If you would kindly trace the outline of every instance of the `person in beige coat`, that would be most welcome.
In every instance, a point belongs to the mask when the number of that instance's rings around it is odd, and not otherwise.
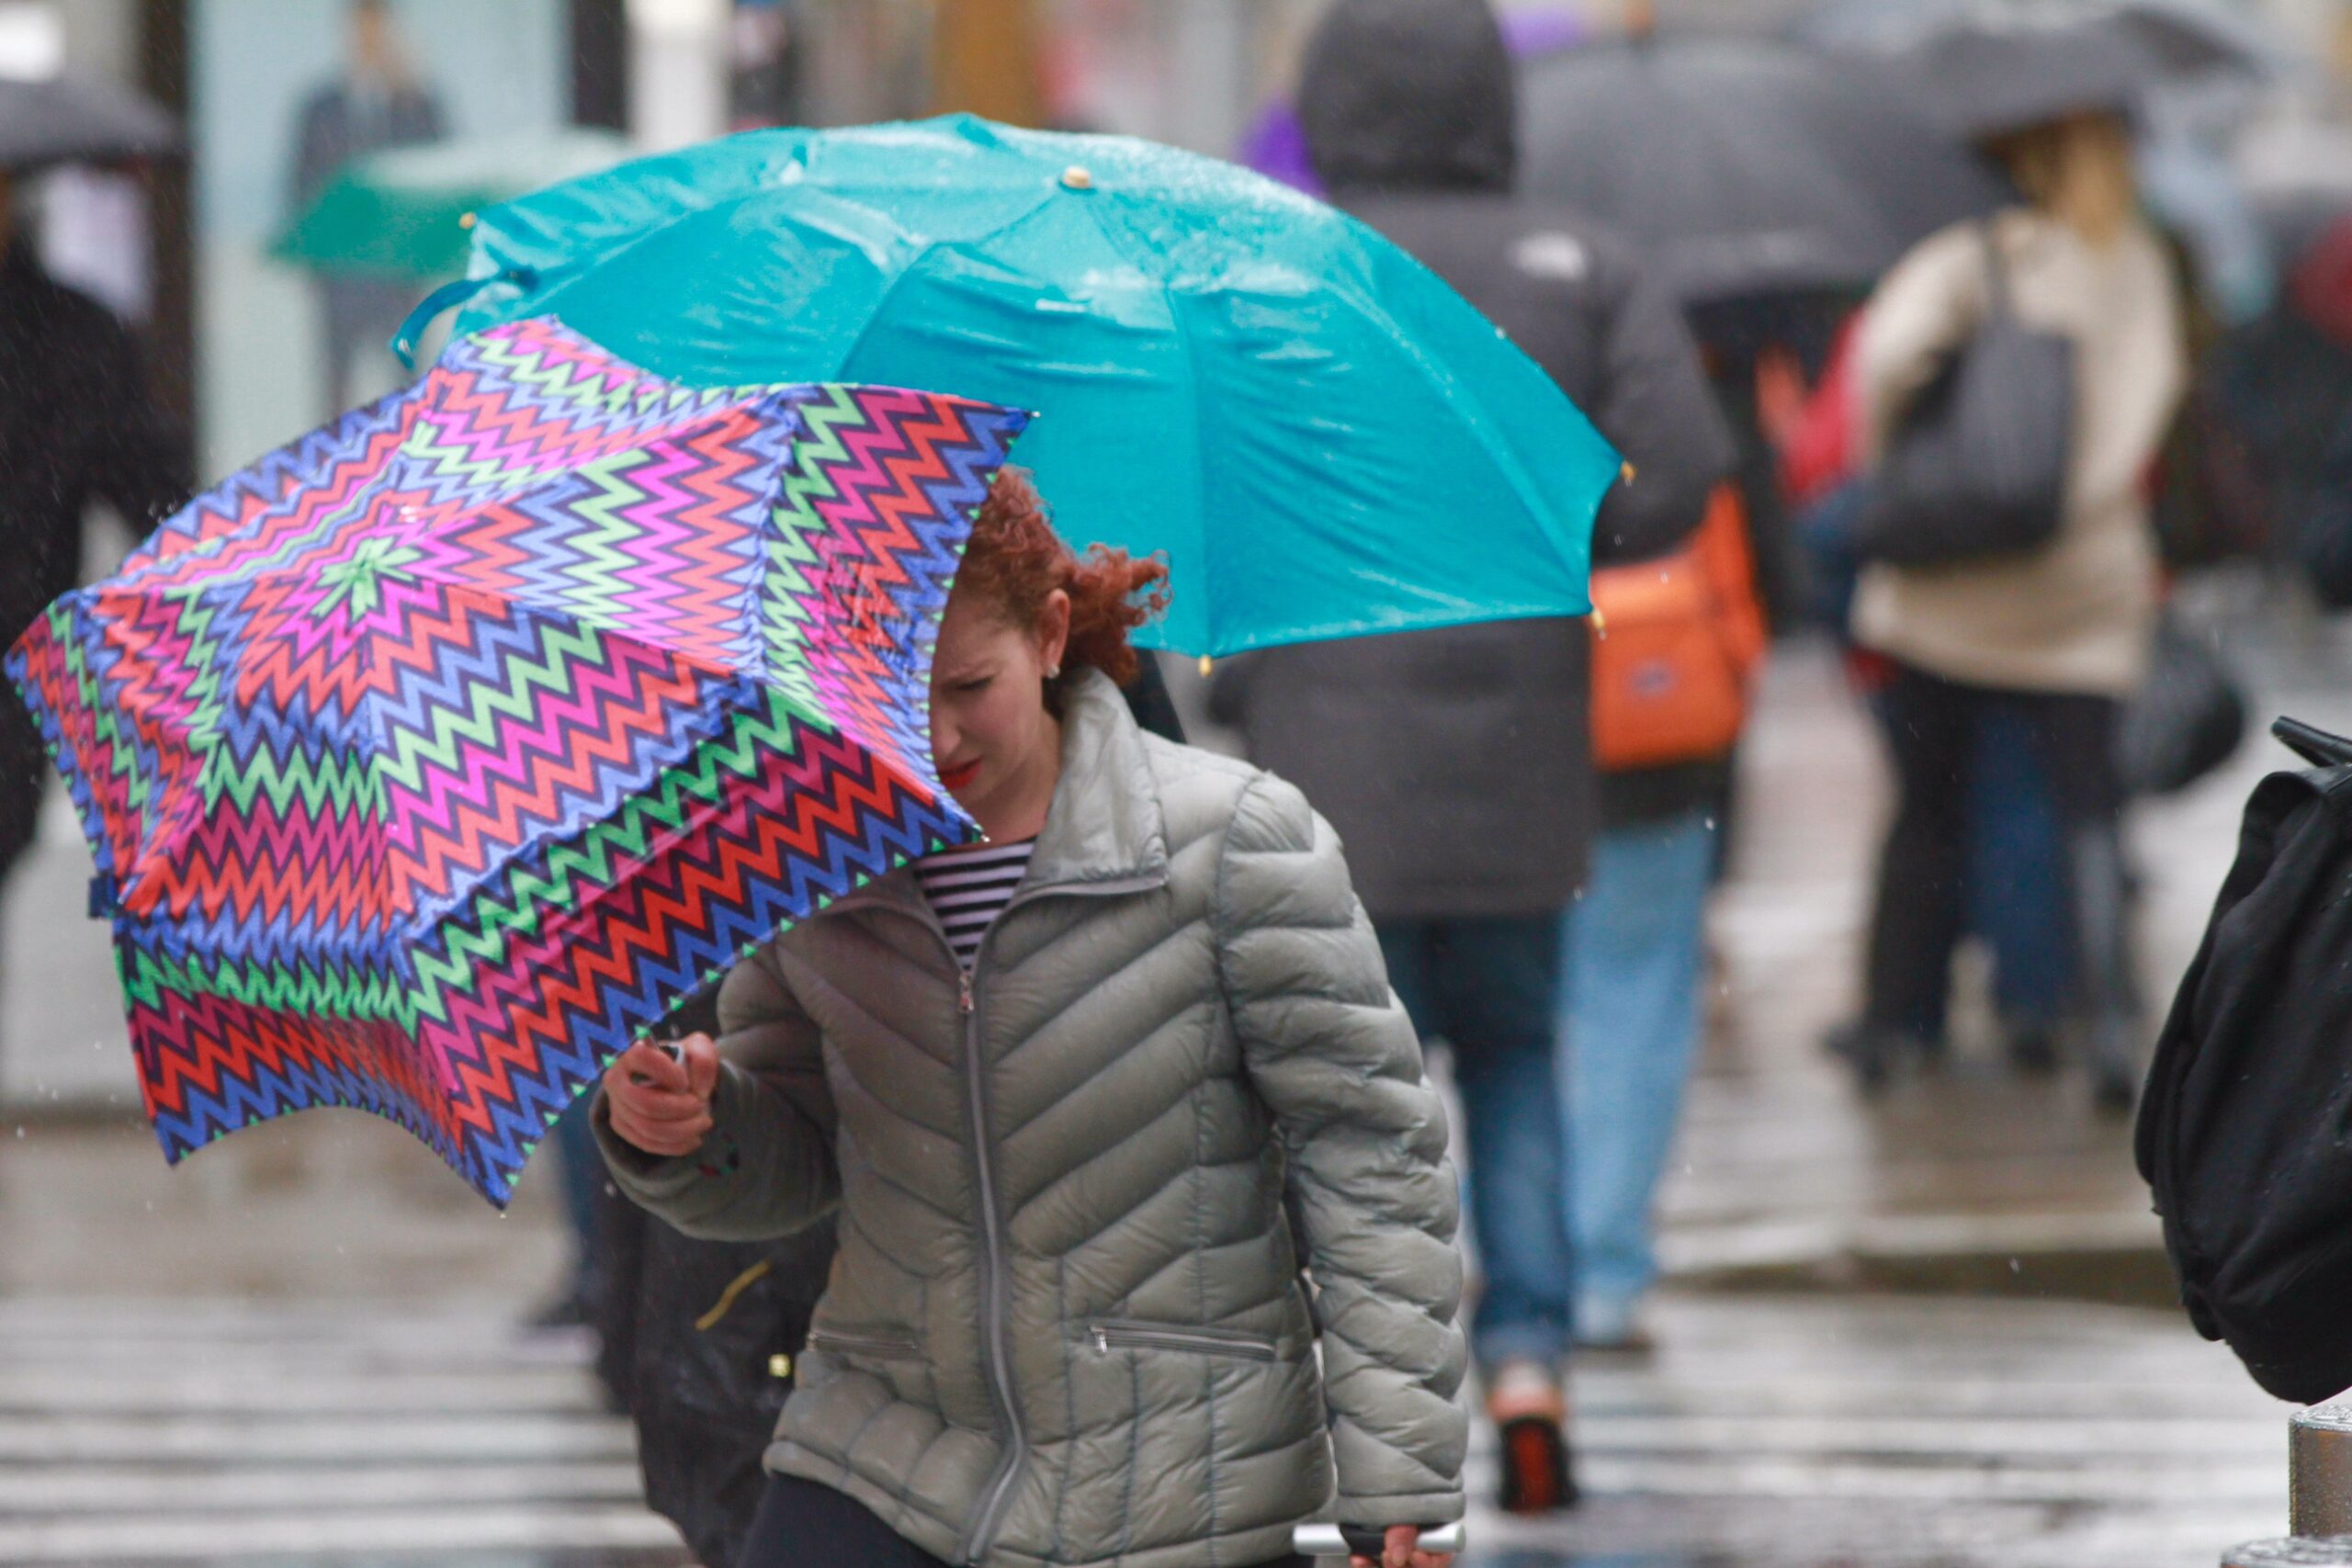
[[[2124,875],[2120,830],[2123,797],[2113,758],[2119,707],[2146,676],[2159,596],[2159,563],[2145,496],[2149,472],[2187,378],[2174,275],[2158,240],[2138,214],[2128,130],[2118,115],[2090,110],[2017,131],[1992,144],[2029,200],[1989,220],[2017,315],[2027,325],[2064,334],[2075,345],[2075,404],[2063,518],[2054,538],[2034,549],[1914,569],[1877,563],[1865,570],[1851,615],[1856,639],[1896,664],[1885,716],[1899,797],[1880,864],[1860,1021],[1833,1038],[1871,1088],[1905,1043],[1934,1049],[1945,973],[1962,928],[1969,755],[1993,726],[2033,737],[2065,833],[2065,863],[2041,883],[2064,889],[2073,906],[2076,978],[2095,1085],[2102,1103],[2128,1105],[2136,1075],[2137,1004],[2124,952]],[[1856,359],[1866,463],[1882,452],[1904,411],[1984,316],[1990,287],[1983,229],[1970,222],[1925,240],[1887,276],[1865,310]]]
[[[1136,670],[1125,636],[1163,568],[1105,551],[1078,561],[1053,534],[1025,478],[1005,469],[981,511],[942,626],[932,680],[932,741],[942,781],[988,832],[984,844],[927,856],[845,897],[751,953],[722,986],[719,1040],[693,1035],[677,1063],[640,1042],[607,1072],[596,1120],[606,1161],[628,1196],[690,1235],[755,1239],[835,1216],[841,1246],[765,1461],[772,1474],[742,1568],[798,1562],[877,1568],[1235,1568],[1290,1564],[1293,1525],[1320,1512],[1384,1536],[1385,1568],[1444,1568],[1419,1531],[1461,1517],[1466,1428],[1457,1195],[1443,1113],[1331,829],[1290,784],[1244,764],[1141,734],[1113,682]]]

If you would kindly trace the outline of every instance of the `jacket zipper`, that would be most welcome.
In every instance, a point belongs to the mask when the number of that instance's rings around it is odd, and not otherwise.
[[[1049,885],[1018,891],[984,931],[969,970],[959,964],[935,915],[926,908],[926,921],[959,971],[958,1007],[964,1021],[967,1106],[973,1123],[975,1164],[981,1207],[984,1273],[981,1312],[990,1387],[1008,1437],[1003,1457],[957,1554],[962,1562],[977,1565],[982,1561],[1028,1456],[1028,1445],[1013,1394],[1005,1325],[1008,1285],[990,1146],[977,977],[1001,921],[1021,905],[1048,896],[1111,896],[1148,890],[1163,885],[1164,877],[1148,876],[1090,884]]]
[[[1278,1344],[1269,1337],[1239,1332],[1110,1321],[1100,1321],[1090,1325],[1089,1333],[1098,1355],[1107,1355],[1116,1348],[1152,1348],[1271,1361],[1277,1359]]]
[[[1027,1442],[1013,1394],[1004,1328],[1002,1241],[989,1149],[981,1041],[975,975],[995,926],[993,921],[984,933],[971,970],[959,964],[959,1010],[964,1021],[967,1100],[974,1129],[974,1152],[982,1222],[983,1266],[981,1324],[990,1390],[1007,1434],[1005,1450],[980,1510],[972,1522],[959,1555],[966,1562],[978,1565],[1026,1459]]]
[[[922,1354],[919,1341],[911,1335],[861,1334],[825,1328],[811,1329],[808,1338],[810,1345],[820,1349],[830,1348],[876,1359],[920,1359]]]

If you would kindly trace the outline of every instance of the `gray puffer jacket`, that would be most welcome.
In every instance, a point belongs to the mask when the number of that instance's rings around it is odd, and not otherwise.
[[[656,1161],[598,1128],[616,1177],[634,1199],[691,1235],[775,1236],[839,1209],[840,1252],[766,1463],[842,1489],[927,1552],[961,1563],[1189,1568],[1256,1563],[1286,1552],[1291,1525],[1333,1504],[1341,1521],[1375,1526],[1458,1518],[1465,1439],[1456,1191],[1442,1111],[1331,831],[1291,785],[1238,763],[1141,734],[1107,679],[1086,674],[1066,703],[1063,774],[1024,883],[965,980],[910,871],[881,878],[757,950],[725,982],[716,1131],[693,1157]]]

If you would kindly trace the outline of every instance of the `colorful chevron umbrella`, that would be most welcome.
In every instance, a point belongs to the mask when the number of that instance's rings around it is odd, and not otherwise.
[[[690,390],[620,361],[547,320],[523,320],[457,342],[419,384],[261,461],[171,517],[115,578],[62,597],[17,642],[6,667],[42,726],[97,858],[93,909],[110,916],[147,1111],[171,1160],[243,1125],[311,1105],[358,1106],[407,1127],[500,1206],[545,1128],[616,1054],[751,944],[909,857],[976,836],[929,758],[925,706],[935,623],[978,502],[1028,415],[985,402],[875,387],[795,385]]]

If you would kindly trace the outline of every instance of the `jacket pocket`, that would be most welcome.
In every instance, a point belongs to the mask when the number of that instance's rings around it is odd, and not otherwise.
[[[1105,1355],[1119,1348],[1148,1349],[1237,1358],[1271,1362],[1279,1359],[1278,1343],[1271,1337],[1227,1329],[1157,1324],[1127,1320],[1100,1319],[1088,1324],[1088,1338],[1098,1354]]]
[[[811,1329],[808,1342],[812,1348],[868,1359],[896,1359],[917,1360],[923,1359],[923,1348],[910,1332],[883,1328],[835,1328],[820,1326]]]

